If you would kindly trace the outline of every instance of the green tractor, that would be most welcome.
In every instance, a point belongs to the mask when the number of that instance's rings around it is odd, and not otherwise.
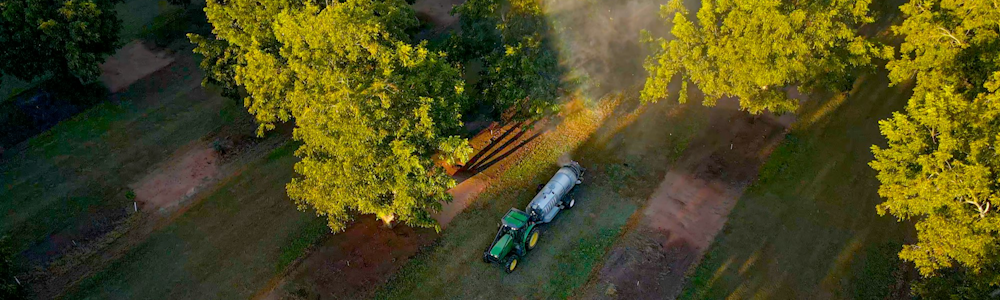
[[[527,252],[534,249],[539,239],[538,224],[532,220],[528,214],[512,207],[502,219],[502,223],[493,243],[488,247],[484,253],[483,260],[488,263],[499,263],[508,274],[516,268],[520,258],[524,256]]]
[[[578,163],[572,162],[561,168],[550,181],[539,189],[535,197],[524,211],[512,207],[501,220],[500,227],[492,243],[484,250],[483,261],[487,263],[497,263],[508,273],[514,272],[521,258],[537,246],[539,239],[539,225],[551,222],[560,211],[566,210],[575,206],[576,201],[568,195],[575,186],[581,184],[584,170]]]

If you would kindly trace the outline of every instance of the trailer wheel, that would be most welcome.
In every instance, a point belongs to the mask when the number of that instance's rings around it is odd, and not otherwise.
[[[534,228],[529,232],[528,237],[527,245],[526,249],[529,251],[533,250],[537,244],[537,243],[539,239],[539,233],[537,228]]]
[[[570,200],[566,202],[563,206],[567,209],[573,208],[575,205],[575,200],[574,198],[570,198]]]
[[[505,268],[506,273],[511,273],[515,270],[517,265],[519,261],[517,256],[515,255],[510,255],[506,261]]]

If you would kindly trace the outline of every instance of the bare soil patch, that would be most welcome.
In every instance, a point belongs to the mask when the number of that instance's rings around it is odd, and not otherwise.
[[[771,117],[753,117],[744,113],[720,108],[716,111],[712,126],[687,149],[650,197],[635,225],[608,254],[603,265],[584,292],[584,298],[639,299],[671,299],[676,297],[683,287],[685,273],[702,255],[725,224],[728,215],[745,189],[756,176],[758,169],[773,149],[783,138],[786,128]]]
[[[154,51],[149,48],[139,40],[134,40],[120,49],[113,55],[107,58],[105,62],[99,66],[102,72],[100,79],[108,88],[113,93],[120,91],[135,82],[169,65],[174,62],[174,58],[165,52],[161,51]]]
[[[143,211],[156,211],[166,208],[174,207],[196,195],[198,191],[217,180],[220,174],[219,157],[215,150],[201,142],[195,142],[190,146],[180,149],[174,157],[161,164],[161,166],[151,172],[138,182],[130,186],[134,190],[136,199]]]
[[[437,235],[432,229],[416,229],[402,225],[388,228],[379,220],[371,216],[364,216],[344,232],[332,236],[316,246],[314,250],[293,266],[285,279],[278,283],[278,287],[267,294],[263,299],[356,299],[367,298],[379,284],[383,283],[388,276],[396,271],[411,257],[423,247],[429,245],[436,239]]]
[[[487,181],[477,176],[473,177],[463,181],[455,187],[448,191],[453,197],[453,201],[444,205],[441,211],[435,214],[434,217],[441,225],[442,229],[446,227],[450,221],[472,203],[476,196],[484,190],[487,185]]]

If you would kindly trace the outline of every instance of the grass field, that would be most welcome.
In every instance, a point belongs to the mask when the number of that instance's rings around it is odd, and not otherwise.
[[[395,299],[457,299],[510,298],[514,295],[530,298],[566,298],[585,283],[594,266],[601,260],[632,214],[638,208],[669,166],[685,147],[691,136],[701,131],[705,109],[697,105],[676,105],[666,101],[633,111],[629,103],[615,107],[616,101],[608,101],[593,109],[580,110],[569,114],[562,124],[540,137],[507,163],[512,166],[501,173],[470,207],[457,217],[443,233],[438,243],[409,262],[386,287],[378,292],[376,298]],[[560,214],[553,223],[544,226],[539,247],[523,259],[514,273],[506,275],[499,267],[482,263],[482,252],[494,235],[499,218],[511,207],[524,207],[532,198],[535,185],[545,182],[558,167],[556,163],[559,157],[568,154],[588,168],[584,184],[576,193],[577,207]]]
[[[110,210],[131,208],[131,201],[125,198],[127,187],[146,174],[152,167],[172,154],[178,149],[243,116],[241,104],[199,88],[199,78],[182,64],[172,66],[177,72],[170,77],[140,82],[139,86],[122,94],[120,103],[102,103],[29,140],[26,148],[5,154],[6,161],[0,167],[0,180],[3,184],[0,196],[0,212],[4,212],[4,218],[0,219],[0,234],[11,235],[16,250],[22,251],[49,235],[70,227],[78,228],[90,226],[88,214],[99,214]],[[156,80],[171,80],[171,86],[161,86]]]
[[[889,295],[897,281],[894,275],[901,265],[896,255],[908,234],[907,225],[898,223],[894,218],[877,216],[874,206],[882,201],[877,194],[878,182],[873,171],[867,164],[872,158],[869,148],[874,144],[884,144],[876,122],[902,108],[909,96],[909,86],[889,87],[885,72],[862,77],[848,97],[810,102],[800,113],[800,121],[762,168],[759,179],[748,189],[733,211],[726,226],[692,276],[681,299],[881,299]]]
[[[328,232],[325,221],[312,213],[298,211],[293,202],[288,199],[284,187],[293,174],[292,166],[297,159],[292,154],[296,144],[290,143],[256,162],[248,165],[240,175],[230,178],[204,199],[164,228],[155,232],[145,241],[114,262],[107,268],[88,278],[67,296],[71,299],[246,299],[303,252],[307,246]]]

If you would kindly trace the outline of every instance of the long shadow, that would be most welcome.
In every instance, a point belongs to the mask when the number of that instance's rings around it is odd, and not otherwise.
[[[522,148],[545,132],[547,130],[541,130],[527,139],[518,144],[499,156],[490,161],[483,164],[479,166],[474,169],[474,173],[479,173],[487,169],[497,163],[501,161],[513,153]],[[523,130],[522,134],[528,131],[527,130]],[[510,140],[513,141],[514,139]]]
[[[475,163],[467,164],[465,167],[466,170],[475,170],[480,168],[479,166],[482,162],[491,158],[501,151],[502,151],[512,143],[518,140],[525,134],[529,131],[527,128],[530,128],[539,121],[537,120],[530,122],[527,126],[516,127],[520,128],[520,132],[514,136],[508,139],[502,144],[491,152],[485,156],[479,161]],[[496,140],[498,143],[503,138]],[[507,132],[513,131],[513,128]],[[490,144],[495,145],[496,143]]]
[[[512,126],[507,130],[498,138],[490,142],[485,148],[481,150],[470,159],[465,165],[468,166],[472,166],[476,165],[483,156],[485,154],[498,144],[497,142],[503,140],[511,133],[516,129],[520,128],[523,122],[518,122]],[[462,168],[465,169],[465,167]]]

